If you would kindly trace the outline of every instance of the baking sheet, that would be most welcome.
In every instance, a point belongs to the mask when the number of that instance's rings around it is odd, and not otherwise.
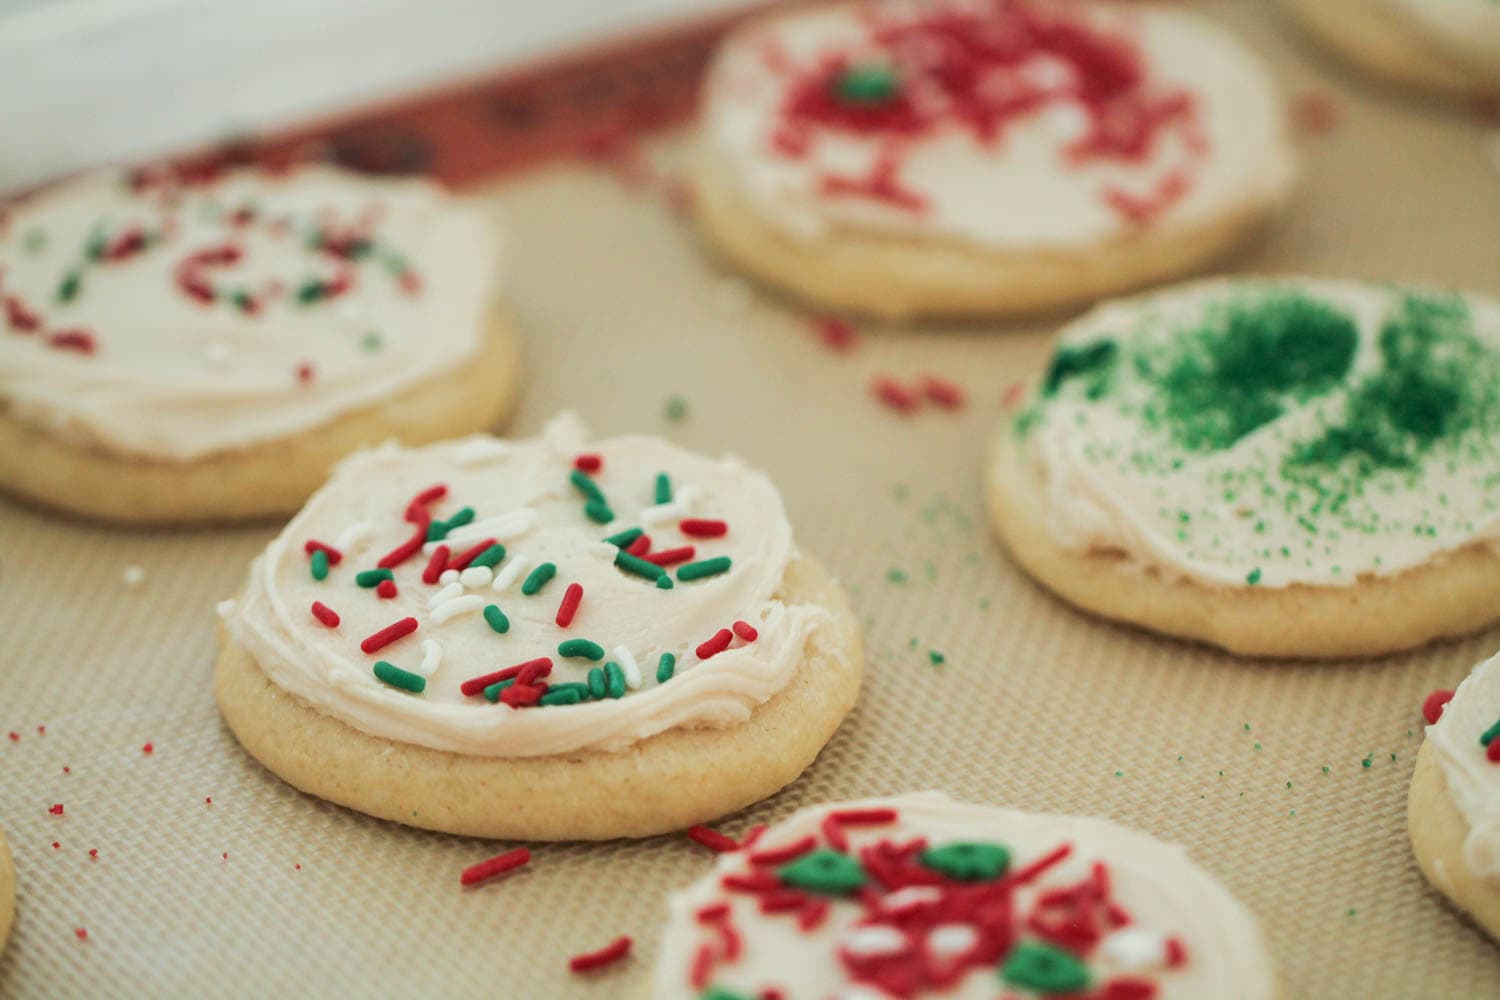
[[[656,431],[696,450],[739,452],[779,482],[800,541],[845,581],[867,626],[869,678],[859,706],[811,770],[783,794],[719,825],[732,835],[815,801],[928,788],[1029,809],[1100,814],[1183,843],[1261,917],[1292,997],[1500,997],[1500,949],[1428,890],[1408,852],[1405,792],[1421,736],[1420,701],[1500,646],[1500,630],[1398,657],[1331,665],[1248,662],[1083,617],[1031,584],[1000,552],[983,522],[979,477],[1004,388],[1042,363],[1051,325],[873,330],[847,355],[823,349],[800,311],[743,285],[708,262],[659,186],[631,184],[596,164],[570,164],[511,178],[485,194],[514,237],[513,310],[527,341],[528,380],[515,433],[532,434],[559,408],[575,408],[600,432]],[[195,532],[112,532],[0,501],[0,816],[19,869],[18,925],[0,963],[0,996],[627,996],[649,969],[666,892],[706,872],[712,857],[682,836],[596,845],[538,845],[525,872],[477,890],[459,889],[459,870],[509,846],[401,828],[300,795],[247,758],[219,721],[210,696],[215,601],[234,592],[275,526]],[[1201,4],[1268,55],[1305,111],[1333,106],[1335,127],[1303,139],[1305,179],[1295,204],[1267,240],[1233,262],[1233,269],[1423,280],[1500,293],[1500,173],[1491,158],[1496,132],[1468,109],[1440,107],[1364,85],[1306,48],[1257,0]],[[869,398],[871,376],[950,376],[971,394],[966,410],[897,416]],[[591,982],[569,975],[565,959],[624,933],[636,938],[636,958]],[[667,136],[644,150],[667,175],[684,143]],[[683,419],[667,418],[672,397],[687,404]],[[138,587],[122,581],[127,566],[145,571]]]

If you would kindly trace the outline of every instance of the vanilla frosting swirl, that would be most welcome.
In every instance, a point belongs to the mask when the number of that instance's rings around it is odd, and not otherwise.
[[[802,661],[809,638],[830,613],[819,606],[788,603],[778,595],[795,547],[781,500],[770,480],[733,457],[706,459],[649,436],[621,437],[589,444],[581,423],[565,414],[539,438],[512,442],[482,436],[407,450],[390,445],[351,456],[255,562],[242,596],[221,609],[230,637],[250,653],[274,683],[321,711],[375,736],[473,756],[524,757],[593,749],[617,750],[670,728],[736,726],[786,685]],[[398,595],[385,600],[355,579],[413,534],[402,514],[411,498],[440,483],[448,491],[429,508],[433,519],[451,519],[467,505],[475,515],[443,541],[455,555],[493,537],[507,550],[490,579],[421,582],[434,543],[392,570]],[[463,681],[543,656],[554,660],[546,684],[586,683],[590,670],[613,662],[632,682],[625,696],[518,708],[461,692]],[[602,539],[642,525],[655,552],[694,546],[693,563],[728,556],[728,572],[689,580],[681,558],[668,566],[678,581],[668,590],[617,566],[618,547]],[[603,462],[588,478],[606,496],[615,520],[601,524],[582,510],[585,501],[571,481],[576,456],[586,452]],[[432,667],[420,694],[382,684],[372,671],[379,660],[415,674]],[[372,653],[361,652],[362,639],[407,616],[418,620],[415,632]],[[308,539],[337,546],[342,558],[320,582],[309,571]],[[739,621],[755,630],[749,641],[737,632],[724,651],[700,657],[697,646]],[[584,594],[571,625],[559,627],[556,616],[569,583],[581,585]],[[562,657],[558,646],[571,638],[596,642],[605,655],[596,660]],[[534,595],[524,593],[525,578],[548,562],[557,574]],[[723,521],[722,536],[688,535],[683,520]],[[322,625],[309,610],[319,600],[342,618],[336,629]],[[508,630],[498,634],[481,609],[493,603],[508,620]],[[666,474],[674,496],[664,504],[654,502],[657,475]],[[675,656],[675,675],[661,683],[657,671],[663,653]]]
[[[1259,60],[1231,36],[1191,13],[1165,7],[993,0],[943,0],[928,4],[885,0],[831,5],[771,19],[732,36],[712,70],[707,89],[706,142],[754,207],[789,237],[812,240],[842,226],[905,237],[942,237],[996,250],[1072,248],[1103,242],[1149,225],[1190,225],[1277,201],[1290,186],[1295,170],[1274,85]],[[789,110],[808,81],[839,60],[857,67],[892,67],[914,116],[940,122],[911,135],[904,124],[863,128],[804,127]],[[996,54],[973,93],[1002,124],[975,129],[940,81],[968,75],[971,67],[945,68],[944,53],[955,51],[959,36]],[[1119,97],[1098,101],[1094,92],[1111,84],[1068,60],[1085,36],[1113,76],[1125,60],[1141,78]],[[852,177],[893,181],[919,209],[878,198],[829,194],[829,180]],[[1005,54],[1009,39],[1066,34],[1070,41],[1015,57]],[[1127,117],[1148,131],[1139,145],[1113,132]],[[906,30],[953,17],[968,19],[961,26]]]
[[[498,245],[488,221],[427,180],[381,180],[323,166],[303,166],[284,172],[243,169],[202,181],[101,172],[63,183],[0,211],[0,401],[15,417],[84,443],[154,459],[187,460],[305,431],[459,365],[480,352],[497,292]]]
[[[1451,799],[1469,827],[1463,846],[1464,863],[1471,873],[1500,887],[1500,764],[1490,761],[1480,737],[1500,723],[1500,654],[1480,663],[1456,690],[1436,723],[1427,727],[1426,738],[1433,750]]]
[[[1052,539],[1068,550],[1122,554],[1172,577],[1230,586],[1344,585],[1417,567],[1472,544],[1493,544],[1500,533],[1500,304],[1475,296],[1312,279],[1209,281],[1103,306],[1064,330],[1033,400],[1014,421],[1028,470],[1039,478]]]
[[[811,932],[800,929],[798,907],[787,905],[768,913],[758,903],[767,893],[730,890],[723,879],[749,875],[757,868],[745,855],[787,847],[810,836],[827,849],[827,820],[838,814],[894,809],[895,822],[843,827],[851,858],[877,842],[903,844],[921,837],[932,849],[951,844],[997,844],[1009,850],[1009,875],[1068,846],[1067,856],[1012,892],[1009,910],[1017,937],[991,962],[978,963],[945,990],[918,990],[908,995],[982,999],[1003,995],[1093,994],[1114,978],[1153,983],[1157,1000],[1213,997],[1222,1000],[1268,1000],[1275,995],[1275,980],[1263,938],[1252,916],[1216,880],[1190,860],[1183,849],[1102,819],[1037,814],[956,802],[939,793],[929,792],[807,808],[769,829],[749,850],[722,854],[709,875],[673,896],[650,995],[656,1000],[710,995],[691,981],[702,948],[716,958],[706,979],[723,996],[754,997],[774,988],[783,996],[870,1000],[891,995],[868,982],[856,982],[840,956],[852,953],[869,958],[915,946],[929,955],[957,957],[970,943],[983,940],[983,929],[971,923],[917,915],[922,906],[941,906],[931,888],[921,885],[891,891],[873,876],[865,890],[881,899],[876,912],[907,915],[873,919],[858,896],[821,896],[832,908]],[[1088,970],[1088,988],[1034,992],[997,975],[1018,948],[1040,940],[1024,919],[1041,897],[1093,878],[1102,863],[1109,899],[1128,914],[1128,922],[1105,934],[1080,961]],[[738,958],[725,954],[726,924],[739,939]],[[902,939],[901,927],[920,927],[921,944]],[[1170,959],[1169,938],[1179,946],[1178,960]],[[760,865],[763,874],[779,869]]]

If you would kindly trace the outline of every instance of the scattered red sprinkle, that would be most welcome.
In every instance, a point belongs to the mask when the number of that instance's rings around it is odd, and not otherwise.
[[[693,559],[696,552],[694,546],[684,546],[676,548],[668,549],[653,553],[646,553],[640,557],[658,566],[670,566]]]
[[[695,990],[702,990],[707,987],[716,956],[713,948],[708,943],[700,946],[696,953],[689,974],[689,980],[691,987]]]
[[[419,292],[422,287],[422,282],[418,274],[412,271],[405,271],[400,274],[398,280],[399,286],[404,293],[409,295],[413,295]]]
[[[461,571],[465,569],[480,555],[496,543],[495,538],[487,538],[451,559],[447,568]]]
[[[294,866],[294,870],[300,871],[303,867],[299,863],[295,863]]]
[[[340,623],[340,618],[338,614],[320,601],[314,601],[311,606],[311,613],[322,624],[330,628],[336,628]]]
[[[742,839],[741,845],[743,849],[748,850],[754,846],[769,829],[768,825],[764,824],[758,824],[750,829]]]
[[[69,329],[55,332],[48,337],[48,345],[56,349],[74,351],[87,355],[93,355],[97,349],[97,344],[92,333],[82,329]]]
[[[497,671],[466,680],[460,686],[461,693],[467,696],[481,695],[485,688],[502,681],[517,678],[524,672],[534,679],[550,672],[553,662],[549,657],[540,657]]]
[[[1179,938],[1173,936],[1167,938],[1165,943],[1166,957],[1168,967],[1175,968],[1180,967],[1186,963],[1187,957],[1185,946]]]
[[[460,880],[461,886],[472,886],[498,876],[529,863],[531,856],[527,848],[521,847],[486,860],[466,868],[461,874]]]
[[[40,724],[36,727],[38,735],[45,735],[46,731],[46,727],[44,724]]]
[[[901,413],[908,414],[915,411],[919,403],[918,397],[910,389],[906,388],[889,376],[882,375],[875,378],[871,384],[871,391],[879,402],[886,407]]]
[[[740,638],[746,642],[752,642],[758,638],[758,633],[756,629],[747,622],[741,620],[734,622],[732,627],[735,634]]]
[[[21,738],[19,733],[15,731],[10,731],[8,734],[8,738],[13,742],[18,742]]]
[[[71,768],[65,765],[62,770],[64,774],[71,774]]]
[[[884,807],[875,808],[838,810],[830,813],[830,817],[843,826],[861,826],[886,825],[895,822],[898,818],[898,813],[894,808]]]
[[[700,923],[711,923],[723,919],[729,915],[730,909],[729,904],[724,902],[703,905],[695,913],[695,919]]]
[[[74,929],[75,937],[80,941],[88,941],[88,931],[82,927],[78,927]]]
[[[1011,383],[1006,387],[1002,395],[1001,402],[1003,408],[1010,409],[1019,403],[1025,391],[1025,383],[1019,380]]]
[[[1495,738],[1486,746],[1486,755],[1488,760],[1493,763],[1500,763],[1500,738]]]
[[[1307,91],[1296,96],[1293,103],[1293,122],[1302,133],[1310,135],[1323,135],[1333,131],[1339,125],[1342,118],[1342,109],[1336,100],[1329,94],[1318,91]]]
[[[36,313],[29,310],[21,300],[14,296],[7,296],[2,299],[8,322],[12,328],[20,332],[33,332],[39,328],[41,323],[40,317]]]
[[[819,899],[811,902],[804,907],[797,920],[799,928],[805,932],[811,932],[820,926],[828,916],[830,908],[826,900]]]
[[[382,557],[376,564],[381,568],[393,568],[417,553],[425,543],[429,518],[424,508],[415,505],[415,511],[418,517],[412,517],[413,507],[408,508],[406,520],[415,522],[416,528],[412,536]]]
[[[679,528],[683,533],[692,537],[722,537],[728,533],[728,524],[724,520],[690,518],[680,521]]]
[[[715,635],[697,646],[695,652],[699,660],[706,660],[726,649],[732,640],[732,634],[730,628],[721,628]]]
[[[315,374],[314,367],[309,363],[305,362],[298,365],[296,369],[296,378],[298,383],[304,385],[310,384],[314,380]]]
[[[955,383],[934,375],[924,375],[921,382],[922,393],[925,398],[944,409],[959,410],[963,408],[966,402],[964,390]]]
[[[545,693],[547,688],[546,684],[534,685],[522,684],[519,680],[514,684],[500,691],[500,701],[510,707],[517,708],[536,704]]]
[[[153,743],[148,741],[141,747],[143,754],[149,755],[154,752],[154,747]]]
[[[213,801],[210,795],[209,797],[205,797],[205,803],[211,805]]]
[[[847,837],[844,832],[842,827],[834,815],[830,814],[823,819],[820,824],[820,830],[831,847],[842,852],[847,852],[849,846]]]
[[[627,546],[625,550],[628,554],[638,557],[644,557],[650,550],[652,543],[650,536],[646,534],[642,534]]]
[[[854,349],[859,343],[859,335],[851,323],[841,318],[830,316],[812,317],[811,323],[821,343],[829,349],[842,352]]]
[[[752,864],[761,864],[770,865],[788,862],[816,848],[816,838],[810,834],[795,841],[777,848],[768,848],[751,854],[749,859]]]
[[[382,599],[392,599],[398,596],[398,589],[393,579],[381,580],[375,589],[377,595]]]
[[[410,503],[408,509],[412,506],[425,506],[446,497],[448,489],[446,484],[436,484],[429,487],[414,497]]]
[[[603,466],[603,458],[597,454],[587,453],[578,455],[575,459],[574,464],[578,470],[588,473],[597,473]]]
[[[1147,980],[1132,978],[1121,978],[1108,981],[1098,995],[1098,1000],[1154,1000],[1158,993],[1156,984]]]
[[[450,551],[449,547],[445,545],[439,545],[433,552],[422,574],[422,580],[424,584],[432,585],[437,583],[442,573],[447,567]]]
[[[1443,714],[1445,707],[1455,694],[1452,690],[1438,689],[1430,693],[1425,700],[1422,707],[1422,714],[1429,725],[1436,724]]]
[[[609,966],[623,960],[629,955],[632,945],[632,938],[622,935],[603,948],[596,951],[577,955],[571,958],[568,963],[570,970],[576,973],[589,972]]]
[[[226,862],[229,856],[228,852],[224,852],[222,855],[222,859]]]
[[[309,539],[304,544],[304,552],[310,556],[318,551],[324,552],[330,566],[338,565],[343,557],[339,550],[327,544],[315,539]]]
[[[59,841],[54,841],[51,845],[54,850],[60,849],[61,845]]]
[[[94,860],[98,860],[99,852],[97,848],[93,848],[88,851],[89,857]]]
[[[739,850],[740,845],[731,838],[709,827],[701,825],[696,825],[689,828],[687,832],[689,838],[717,853],[733,852]]]
[[[361,642],[361,650],[368,655],[417,630],[418,622],[416,618],[408,616],[384,627]]]
[[[578,610],[584,595],[584,588],[579,584],[575,582],[569,584],[560,603],[555,619],[556,625],[560,628],[566,628],[571,625]]]
[[[50,815],[60,816],[64,814],[64,806],[61,802],[50,805],[48,811]]]

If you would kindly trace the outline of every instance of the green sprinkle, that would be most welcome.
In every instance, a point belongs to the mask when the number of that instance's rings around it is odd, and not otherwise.
[[[666,576],[666,572],[662,567],[632,555],[622,549],[616,553],[615,565],[625,571],[641,577],[655,581]]]
[[[674,585],[671,577],[664,572],[662,576],[658,577],[655,584],[657,589],[668,590],[673,589]]]
[[[604,539],[607,543],[623,548],[629,546],[644,533],[642,528],[638,527],[633,527],[609,536]]]
[[[1006,983],[1043,994],[1079,993],[1089,987],[1090,979],[1087,967],[1072,954],[1051,945],[1030,941],[1017,944],[1000,970],[1000,976]]]
[[[1330,773],[1330,769],[1327,765],[1321,767],[1321,771],[1325,774]]]
[[[581,470],[576,468],[569,471],[569,479],[572,484],[587,500],[603,504],[607,503],[606,497],[592,478]]]
[[[377,587],[381,582],[393,579],[393,571],[388,568],[378,568],[360,571],[355,577],[355,581],[359,587],[367,589]]]
[[[364,334],[360,341],[360,346],[363,351],[372,352],[379,350],[383,345],[383,337],[378,331],[371,331]]]
[[[68,303],[75,299],[81,289],[82,275],[80,271],[75,269],[66,273],[59,286],[55,297],[59,303]]]
[[[1488,747],[1496,738],[1500,738],[1500,719],[1491,726],[1481,735],[1480,740],[1481,745]]]
[[[677,575],[677,580],[685,582],[715,576],[727,572],[731,566],[731,559],[727,556],[720,556],[714,558],[688,563],[679,568]]]
[[[296,293],[296,298],[299,304],[305,305],[314,304],[326,295],[327,285],[321,279],[309,278],[300,285]]]
[[[522,585],[521,591],[524,596],[534,596],[556,575],[557,569],[554,563],[546,562],[539,565],[529,573]]]
[[[329,561],[326,551],[317,548],[312,555],[310,565],[310,570],[312,578],[319,581],[325,580],[329,572]]]
[[[502,544],[494,543],[482,552],[469,563],[471,567],[480,566],[492,569],[505,558],[506,550]]]
[[[606,692],[609,698],[616,699],[622,698],[626,690],[626,683],[622,668],[613,661],[605,662],[604,670],[606,683]]]
[[[689,411],[687,402],[682,396],[672,396],[665,401],[663,412],[665,419],[672,422],[680,422],[686,419]]]
[[[475,509],[466,506],[446,520],[434,519],[429,525],[426,537],[427,541],[442,541],[454,529],[467,525],[475,519]]]
[[[559,655],[566,658],[582,658],[597,662],[603,659],[605,652],[602,646],[595,642],[585,639],[568,639],[559,644],[557,650]]]
[[[248,290],[242,289],[238,289],[231,293],[230,298],[231,303],[243,312],[250,313],[254,311],[256,304],[254,298]]]
[[[606,503],[591,500],[584,505],[584,513],[592,521],[599,524],[609,524],[616,518],[612,510]]]
[[[887,581],[893,584],[904,584],[908,579],[907,574],[902,570],[898,568],[892,568],[887,571],[886,576]]]
[[[426,680],[423,676],[402,669],[386,661],[377,661],[374,665],[373,670],[374,676],[385,684],[413,693],[421,693],[425,690]]]
[[[835,96],[842,102],[860,105],[880,105],[892,100],[900,93],[899,80],[893,69],[886,64],[873,63],[848,67],[834,81],[833,88]]]
[[[664,683],[674,677],[676,660],[675,655],[669,652],[665,652],[661,656],[659,660],[656,676],[658,683]]]
[[[1361,762],[1363,768],[1370,769],[1373,764],[1373,755],[1370,755],[1363,758]]]
[[[1009,849],[1000,844],[987,842],[959,842],[925,850],[920,856],[921,864],[957,881],[968,882],[991,881],[998,878],[1008,870],[1011,856]]]
[[[482,613],[485,620],[494,632],[502,634],[507,633],[510,627],[510,621],[499,606],[494,604],[489,604],[483,609]]]
[[[846,896],[863,887],[869,879],[859,861],[837,850],[822,848],[808,853],[779,869],[777,875],[781,883],[823,895]]]
[[[1114,777],[1123,777],[1124,773],[1121,769],[1114,772]]]
[[[928,656],[930,663],[935,666],[940,666],[946,662],[946,656],[937,650],[930,650]]]
[[[544,706],[577,704],[588,699],[588,690],[584,685],[570,683],[553,685],[539,698],[539,704]]]
[[[1246,578],[1246,582],[1251,585],[1255,585],[1259,583],[1262,577],[1262,569],[1258,567],[1249,572]]]
[[[669,475],[665,471],[656,475],[654,493],[654,503],[659,504],[669,503],[672,499],[673,492]]]
[[[484,690],[483,694],[487,701],[494,703],[498,702],[501,692],[506,688],[515,683],[516,678],[509,678],[488,686]]]
[[[587,675],[587,685],[591,698],[600,699],[606,697],[607,683],[604,671],[600,668],[596,667],[590,669]]]

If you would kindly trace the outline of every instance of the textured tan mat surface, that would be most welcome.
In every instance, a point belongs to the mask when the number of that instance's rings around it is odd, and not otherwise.
[[[1261,917],[1294,997],[1500,997],[1500,950],[1428,891],[1408,853],[1403,810],[1427,690],[1452,684],[1500,643],[1500,632],[1382,661],[1321,666],[1251,663],[1083,618],[1027,582],[996,548],[982,522],[978,477],[1003,388],[1043,358],[1048,325],[1005,337],[978,328],[871,336],[850,356],[820,349],[795,311],[760,295],[743,312],[678,217],[596,168],[564,167],[507,184],[494,199],[513,227],[515,317],[529,344],[530,377],[516,430],[531,434],[559,407],[576,407],[600,432],[658,431],[702,451],[736,450],[779,481],[801,540],[846,582],[867,625],[870,666],[862,704],[801,783],[722,827],[734,833],[815,800],[929,788],[1024,808],[1101,814],[1184,843]],[[190,533],[109,532],[0,502],[0,821],[14,849],[19,878],[18,924],[0,963],[0,996],[623,996],[650,964],[664,892],[703,873],[708,855],[680,836],[633,844],[537,847],[531,869],[498,885],[461,891],[458,871],[506,846],[408,830],[302,797],[246,758],[217,718],[210,695],[215,600],[232,593],[273,527]],[[1255,1],[1206,5],[1275,59],[1289,91],[1331,94],[1342,113],[1333,132],[1305,139],[1306,182],[1288,218],[1236,267],[1442,282],[1500,293],[1500,170],[1490,159],[1494,135],[1471,114],[1403,100],[1347,77],[1293,40]],[[869,400],[869,376],[932,371],[957,379],[972,393],[967,411],[898,418]],[[593,984],[568,976],[565,957],[625,932],[637,937],[637,958]],[[662,416],[672,394],[689,404],[680,423]],[[121,582],[130,564],[146,571],[139,588]]]

